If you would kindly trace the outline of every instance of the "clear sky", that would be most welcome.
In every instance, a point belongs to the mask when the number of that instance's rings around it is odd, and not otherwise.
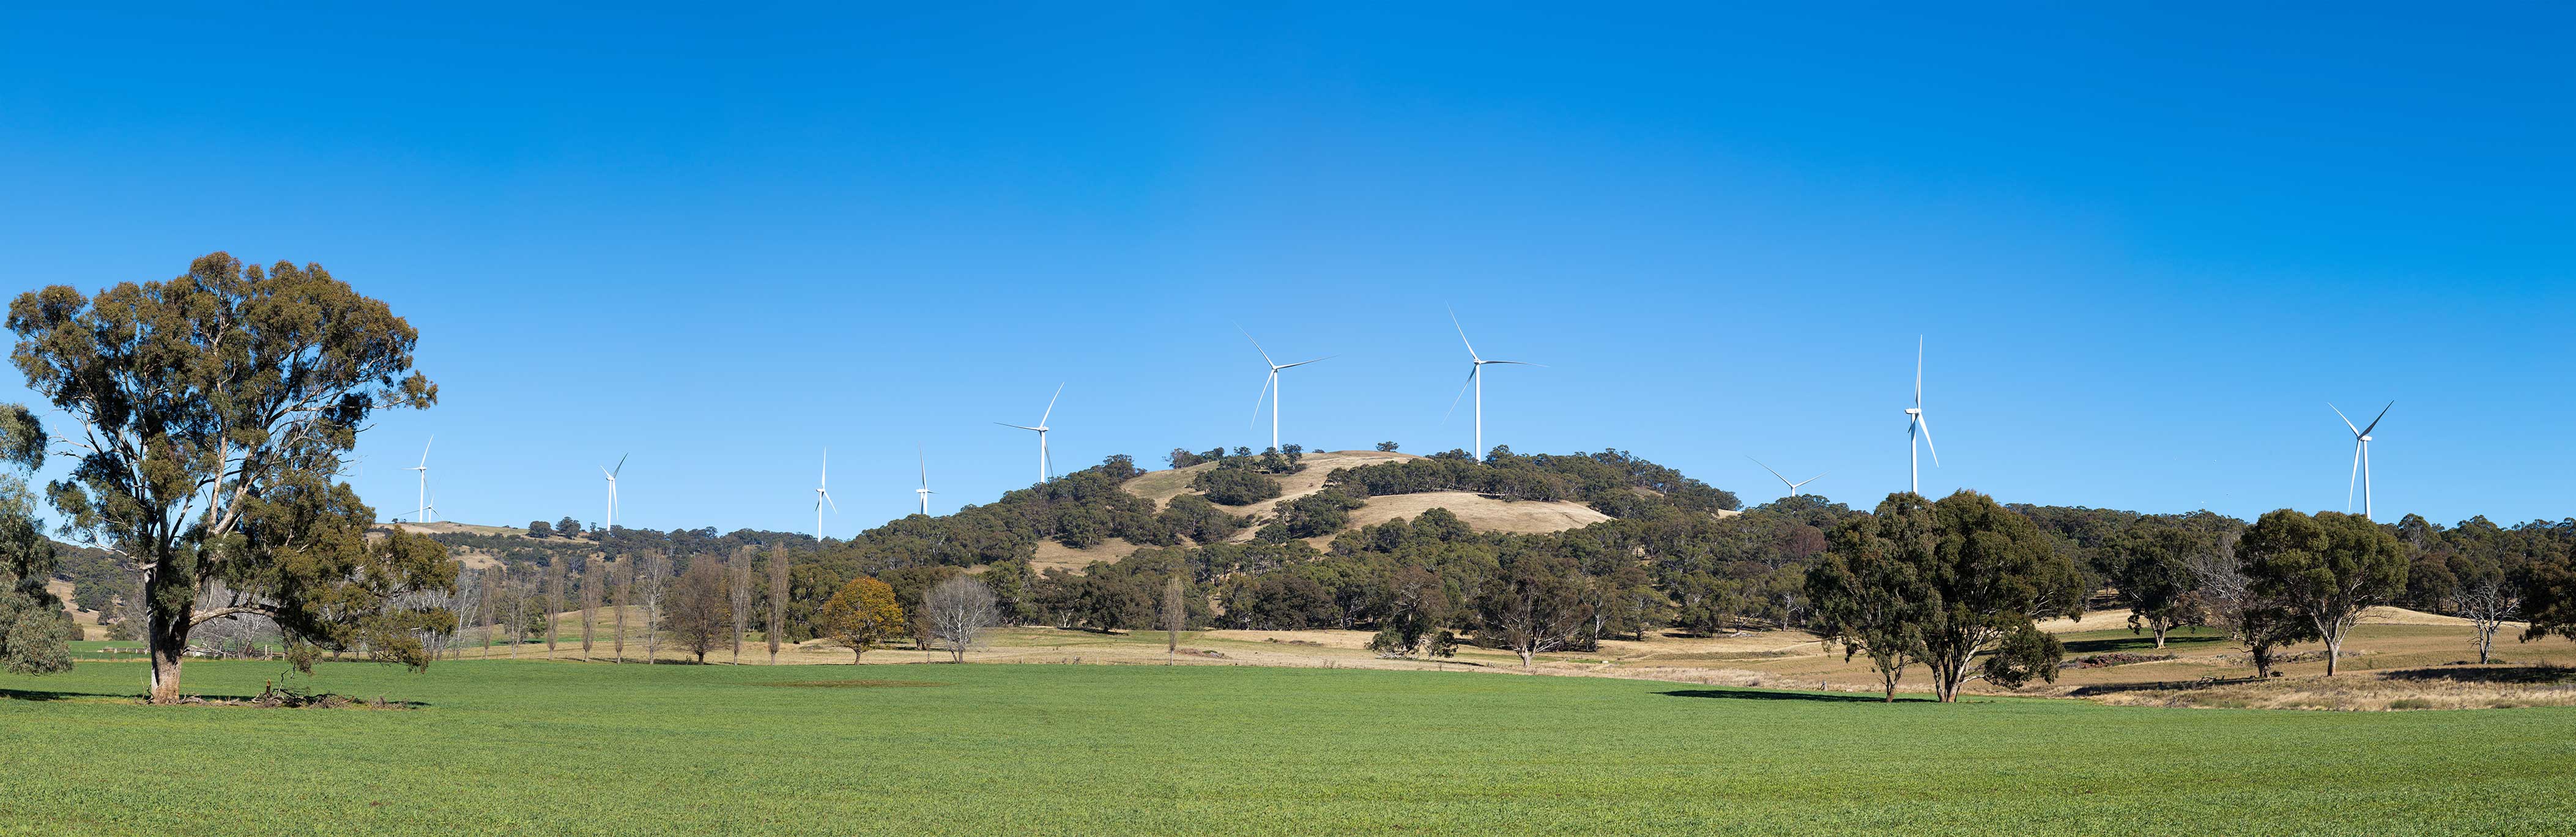
[[[2380,517],[2553,519],[2575,514],[2576,78],[2567,58],[2576,16],[2548,5],[2246,7],[1735,10],[1577,6],[1555,13],[1470,4],[795,7],[753,3],[536,12],[517,3],[395,14],[357,7],[174,6],[90,13],[0,8],[0,241],[10,290],[170,278],[203,252],[321,263],[421,329],[420,367],[443,388],[436,410],[385,417],[365,438],[362,490],[388,518],[414,507],[413,463],[428,436],[441,517],[490,524],[603,516],[600,467],[627,453],[622,523],[808,530],[818,458],[830,448],[838,536],[910,511],[918,442],[943,513],[1033,479],[1032,423],[1061,381],[1052,442],[1065,470],[1113,454],[1267,443],[1249,422],[1264,370],[1237,322],[1282,356],[1341,355],[1287,372],[1286,438],[1316,449],[1466,447],[1468,409],[1443,421],[1468,365],[1442,307],[1453,304],[1485,356],[1549,364],[1490,370],[1485,439],[1528,453],[1624,448],[1763,503],[1781,492],[1750,454],[1861,507],[1903,486],[1914,340],[1927,343],[1926,403],[1943,464],[1924,463],[1927,494],[1970,486],[2003,500],[2150,510],[2342,509],[2353,441],[2326,403],[2360,413],[2396,401],[2374,445]]]

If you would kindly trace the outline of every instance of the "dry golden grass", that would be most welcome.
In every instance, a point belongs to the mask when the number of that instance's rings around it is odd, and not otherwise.
[[[2190,688],[2106,690],[2083,695],[2107,704],[2197,708],[2297,709],[2351,711],[2506,708],[2576,705],[2576,669],[2553,666],[2457,666],[2374,672],[2346,672],[2333,677],[2318,675],[2232,682]]]
[[[1349,528],[1373,525],[1399,518],[1414,518],[1434,508],[1445,508],[1476,531],[1530,534],[1564,531],[1612,519],[1606,515],[1580,503],[1556,501],[1508,501],[1466,492],[1428,492],[1370,498],[1366,505],[1352,513]]]

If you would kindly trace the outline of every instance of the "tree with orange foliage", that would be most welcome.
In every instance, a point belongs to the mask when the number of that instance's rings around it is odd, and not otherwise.
[[[853,650],[855,665],[864,651],[907,633],[907,620],[891,586],[873,578],[862,576],[846,584],[829,599],[816,615],[818,632],[835,643]]]

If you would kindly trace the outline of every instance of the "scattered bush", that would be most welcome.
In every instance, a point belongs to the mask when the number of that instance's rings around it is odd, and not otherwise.
[[[1221,466],[1193,476],[1192,487],[1202,492],[1209,501],[1222,505],[1241,506],[1282,496],[1283,491],[1276,481],[1248,468]]]

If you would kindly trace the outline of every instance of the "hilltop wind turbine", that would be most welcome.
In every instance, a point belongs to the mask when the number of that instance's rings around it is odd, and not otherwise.
[[[822,469],[818,474],[817,499],[815,510],[817,520],[815,528],[815,536],[819,547],[823,540],[821,531],[824,510],[828,504],[835,515],[838,507],[831,499],[827,489],[828,465],[828,448],[823,453]]]
[[[920,514],[926,516],[930,515],[930,497],[934,492],[928,486],[926,470],[926,453],[917,444],[917,456],[919,457],[921,486],[915,490],[920,506]]]
[[[1928,425],[1922,406],[1922,341],[1918,336],[1918,360],[1914,396],[1914,406],[1904,411],[1909,417],[1909,460],[1910,470],[1909,491],[1919,495],[1919,463],[1920,455],[1913,442],[1919,434],[1922,442],[1922,448],[1931,452],[1937,468],[1939,466],[1937,450],[1929,436]]]
[[[1279,392],[1280,372],[1285,369],[1309,364],[1333,357],[1327,356],[1285,365],[1276,364],[1260,344],[1238,325],[1238,329],[1253,343],[1269,368],[1261,394],[1257,396],[1253,421],[1257,424],[1259,407],[1265,398],[1270,401],[1272,408],[1273,429],[1271,449],[1280,449],[1279,415]]]
[[[2394,404],[2392,400],[2367,426],[2357,428],[2329,402],[2330,407],[2354,434],[2356,444],[2353,466],[2353,476],[2358,478],[2363,501],[2365,519],[2372,519],[2373,512],[2368,451],[2372,439],[2371,432]],[[2348,477],[2348,487],[2346,511],[2349,511],[2353,479]]]
[[[614,468],[603,467],[600,469],[607,483],[608,490],[607,509],[607,530],[612,533],[619,505],[617,487],[618,474],[622,472],[622,465],[629,455],[621,453],[621,458]]]
[[[995,423],[1008,427],[1034,431],[1038,434],[1039,448],[1039,471],[1041,483],[1051,481],[1051,462],[1049,458],[1046,435],[1051,428],[1046,423],[1051,416],[1052,406],[1060,396],[1063,386],[1060,382],[1059,388],[1051,398],[1046,410],[1037,426],[1022,426],[999,422]]]
[[[1471,357],[1471,371],[1466,383],[1462,384],[1461,397],[1471,385],[1475,391],[1475,449],[1472,453],[1477,461],[1482,461],[1486,454],[1481,435],[1481,369],[1483,365],[1495,364],[1545,366],[1526,362],[1484,359],[1477,354],[1451,309],[1449,313],[1457,330]],[[1454,397],[1450,412],[1453,413],[1458,397]]]
[[[1790,497],[1798,497],[1799,490],[1803,485],[1811,483],[1820,478],[1825,474],[1820,474],[1805,481],[1794,482],[1788,481],[1785,477],[1775,470],[1748,455],[1748,460],[1755,461],[1757,465],[1763,467],[1788,487]]]
[[[431,447],[434,443],[434,433],[425,444],[423,454],[419,465],[410,469],[419,473],[419,490],[414,518],[415,523],[425,522],[423,517],[429,510],[428,492],[426,486],[426,476],[429,469],[426,463],[426,458]]]

